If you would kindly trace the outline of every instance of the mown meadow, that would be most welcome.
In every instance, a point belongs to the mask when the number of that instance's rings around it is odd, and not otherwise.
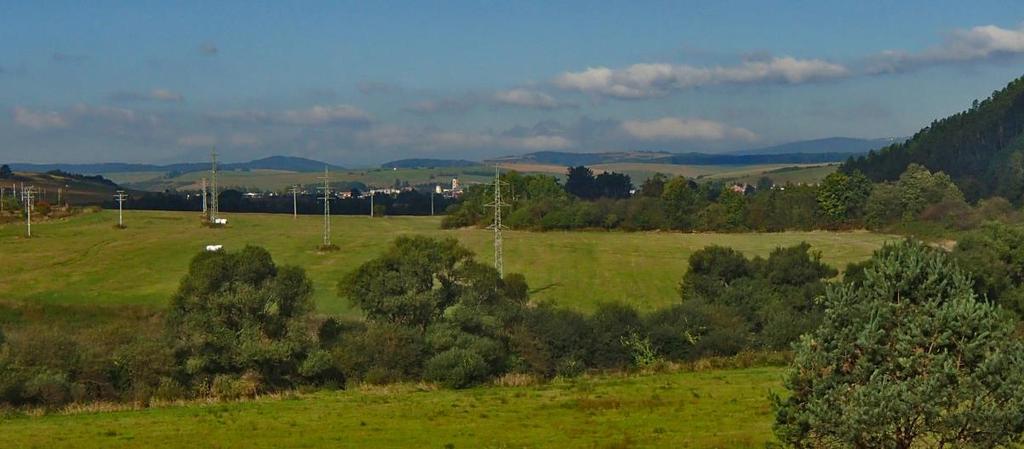
[[[322,254],[315,249],[321,240],[322,216],[226,214],[230,224],[225,229],[202,228],[198,214],[183,212],[125,211],[126,230],[114,229],[117,211],[104,211],[34,225],[34,238],[24,238],[24,224],[10,223],[0,227],[0,302],[7,305],[77,309],[81,314],[100,306],[163,308],[187,269],[189,259],[209,244],[221,244],[234,251],[250,243],[268,248],[277,263],[302,266],[313,279],[318,310],[322,313],[351,316],[357,312],[335,292],[338,279],[358,265],[380,254],[396,236],[412,234],[455,238],[475,252],[480,261],[492,260],[492,232],[482,229],[440,230],[440,217],[390,217],[334,216],[332,240],[341,250]],[[823,261],[841,270],[848,263],[868,258],[873,250],[896,237],[865,232],[791,232],[764,234],[747,233],[727,234],[658,232],[530,232],[508,231],[504,240],[506,271],[523,273],[530,287],[532,301],[545,301],[587,312],[606,300],[634,303],[640,310],[650,310],[678,302],[677,284],[687,268],[689,254],[708,245],[727,245],[749,255],[767,255],[773,248],[806,242],[822,254]]]

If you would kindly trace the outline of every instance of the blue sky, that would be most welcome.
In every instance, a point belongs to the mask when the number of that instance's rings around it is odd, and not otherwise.
[[[959,111],[1023,74],[1024,62],[1024,3],[1011,1],[797,2],[739,1],[695,2],[222,2],[0,2],[0,162],[163,162],[202,159],[213,145],[231,161],[277,154],[304,156],[356,167],[404,157],[480,158],[542,150],[583,151],[653,150],[718,152],[828,136],[879,137],[909,135],[935,118]]]

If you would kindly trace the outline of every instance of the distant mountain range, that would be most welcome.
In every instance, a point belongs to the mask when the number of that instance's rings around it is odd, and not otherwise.
[[[458,159],[412,158],[392,161],[382,164],[381,168],[435,168],[466,167],[483,164],[504,163],[517,163],[571,166],[616,163],[642,163],[692,165],[740,165],[781,163],[788,164],[804,164],[842,162],[853,156],[863,155],[872,150],[903,142],[905,138],[864,139],[840,137],[800,141],[767,147],[744,150],[722,154],[710,153],[676,153],[652,151],[637,151],[586,153],[543,151],[499,158],[481,162]],[[37,164],[17,163],[9,164],[13,170],[21,172],[46,172],[54,170],[84,174],[102,174],[132,172],[169,172],[185,173],[208,170],[210,162],[191,162],[160,165],[156,164],[114,163],[79,164]],[[286,156],[272,156],[245,162],[219,164],[221,170],[250,170],[259,169],[301,172],[318,172],[327,167],[333,170],[344,170],[342,167],[306,158]]]
[[[831,137],[827,138],[799,141],[765,147],[736,151],[728,153],[737,155],[792,154],[796,153],[809,154],[833,153],[838,154],[861,154],[907,140],[907,137],[895,137],[868,139],[844,137]]]
[[[443,159],[421,158],[411,158],[392,161],[382,164],[381,167],[386,169],[395,168],[436,168],[459,167],[466,167],[480,165],[480,162],[465,160]]]
[[[74,164],[34,164],[16,163],[10,164],[11,170],[23,172],[46,172],[54,170],[59,170],[71,173],[92,174],[132,172],[175,172],[184,173],[207,170],[211,167],[209,162],[197,162],[193,163],[179,163],[163,165],[147,164],[118,163]],[[221,170],[245,170],[260,169],[302,172],[312,172],[321,171],[326,167],[332,170],[339,170],[344,168],[323,162],[299,157],[281,156],[271,156],[265,158],[239,163],[223,163],[218,165]]]

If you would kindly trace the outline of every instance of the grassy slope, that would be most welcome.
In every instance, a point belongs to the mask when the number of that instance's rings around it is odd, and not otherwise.
[[[758,173],[749,173],[738,176],[725,174],[713,176],[718,178],[755,185],[761,177],[770,177],[776,185],[782,185],[790,183],[801,184],[816,184],[838,169],[838,164],[831,164],[829,165],[795,166],[787,166],[779,171],[774,171],[768,170]],[[789,167],[800,167],[792,170],[785,169]]]
[[[329,313],[355,314],[348,303],[334,294],[336,281],[360,264],[377,255],[399,234],[419,234],[456,237],[474,251],[482,261],[492,259],[491,233],[482,229],[439,230],[440,217],[398,217],[376,218],[344,216],[333,217],[333,240],[342,250],[321,255],[314,250],[320,240],[321,217],[301,215],[296,221],[290,215],[228,214],[230,226],[225,229],[201,228],[197,213],[138,211],[125,211],[126,230],[113,229],[117,211],[106,211],[33,226],[34,239],[23,239],[24,228],[18,223],[0,225],[0,300],[86,307],[135,304],[162,307],[176,287],[192,256],[209,244],[224,244],[227,249],[237,249],[248,243],[268,248],[278,263],[302,265],[314,280],[319,310]],[[686,269],[688,256],[694,251],[711,244],[727,245],[752,255],[765,255],[774,248],[806,241],[823,253],[824,261],[840,268],[849,262],[863,259],[890,237],[863,232],[850,233],[802,232],[772,234],[713,234],[589,232],[507,232],[505,239],[506,271],[525,273],[535,300],[546,300],[588,311],[601,301],[627,300],[646,310],[677,302],[676,284]]]
[[[753,369],[650,375],[637,377],[603,376],[529,387],[484,387],[461,391],[443,390],[426,392],[407,386],[312,394],[297,400],[270,400],[216,405],[158,408],[136,411],[0,420],[0,431],[6,448],[135,448],[236,447],[259,448],[293,447],[414,448],[489,448],[639,448],[643,447],[734,448],[760,448],[770,439],[771,413],[767,392],[780,389],[781,368],[757,368]]]
[[[111,186],[97,182],[81,180],[43,173],[18,172],[12,179],[0,179],[0,184],[4,189],[4,195],[10,196],[12,192],[12,185],[17,185],[20,191],[21,185],[36,187],[36,198],[41,201],[45,201],[56,204],[58,197],[58,189],[62,189],[61,201],[67,200],[74,204],[81,204],[85,203],[94,204],[110,200],[116,189]]]

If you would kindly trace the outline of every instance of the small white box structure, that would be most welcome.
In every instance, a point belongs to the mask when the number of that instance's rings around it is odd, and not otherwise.
[[[215,224],[222,225],[226,225],[228,221],[226,218],[215,218],[214,221]]]
[[[223,245],[207,245],[206,247],[206,251],[213,252],[220,251],[223,247]]]

